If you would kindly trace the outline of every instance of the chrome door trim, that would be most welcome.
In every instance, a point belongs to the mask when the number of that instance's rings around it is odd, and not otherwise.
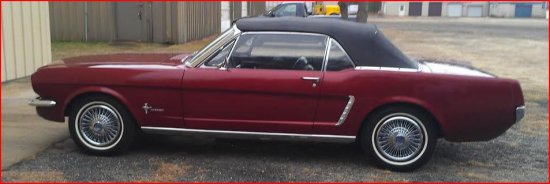
[[[355,101],[355,97],[352,95],[348,95],[349,99],[338,121],[335,125],[335,126],[339,126],[343,124],[347,118],[349,113],[351,110],[353,106]]]
[[[369,66],[357,66],[356,65],[355,70],[373,70],[386,71],[390,71],[407,72],[418,72],[421,70],[417,69],[405,68],[389,67],[385,67]]]
[[[321,71],[325,72],[326,70],[326,69],[328,62],[330,52],[331,42],[332,38],[330,37],[328,37],[328,39],[326,41],[325,54],[323,60],[322,68]]]
[[[307,77],[305,76],[300,78],[303,80],[307,80],[310,81],[319,82],[320,81],[320,77]]]
[[[145,126],[140,128],[146,133],[169,134],[197,135],[203,135],[215,137],[236,138],[272,139],[279,140],[305,140],[309,141],[332,142],[354,142],[357,136],[335,135],[311,134],[285,133],[261,132],[238,131],[224,130],[215,130],[197,129],[179,128],[157,127],[151,127]]]

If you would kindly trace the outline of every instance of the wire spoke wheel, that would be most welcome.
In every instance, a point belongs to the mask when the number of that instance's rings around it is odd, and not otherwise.
[[[407,162],[419,155],[420,152],[424,149],[426,140],[425,131],[421,124],[416,120],[410,117],[398,115],[382,119],[375,130],[374,139],[376,150],[380,153],[387,159],[394,162]]]
[[[122,130],[122,120],[118,111],[114,108],[107,104],[99,103],[91,103],[82,108],[78,114],[77,125],[79,133],[84,140],[88,143],[95,147],[105,147],[111,145],[120,137]]]

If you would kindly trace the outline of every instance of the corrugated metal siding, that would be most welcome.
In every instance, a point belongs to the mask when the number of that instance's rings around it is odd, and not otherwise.
[[[52,40],[59,41],[80,41],[84,40],[84,3],[80,2],[50,2],[50,9]]]
[[[264,14],[266,11],[266,3],[264,2],[248,2],[247,5],[247,15],[251,17],[258,16],[256,15]]]
[[[50,32],[49,11],[47,2],[2,2],[2,37],[5,39],[2,39],[2,82],[30,75],[38,68],[46,64],[51,63],[51,51]]]
[[[110,41],[114,39],[115,35],[115,19],[114,15],[113,4],[109,2],[88,2],[88,40],[99,41]],[[82,19],[82,23],[84,23]]]
[[[150,22],[147,23],[148,41],[161,42],[184,43],[188,41],[204,38],[211,35],[219,33],[221,28],[221,9],[220,2],[153,2],[151,3],[146,3],[144,14]],[[59,41],[85,41],[84,2],[52,2],[50,5],[50,15],[52,23],[52,40]],[[112,41],[116,40],[116,15],[113,2],[88,2],[88,41]]]
[[[83,41],[86,39],[85,34],[85,2],[50,2],[50,9],[52,40],[57,41]],[[87,2],[88,12],[88,40],[99,41],[111,41],[114,37],[115,32],[114,23],[114,18],[113,3],[109,2]]]
[[[176,31],[177,35],[173,35],[174,38],[177,38],[177,43],[184,43],[193,40],[201,39],[220,32],[221,20],[221,2],[179,2],[178,5],[176,22],[172,25],[178,23],[178,31]]]
[[[235,2],[233,1],[229,3],[230,9],[230,20],[233,21],[242,17],[242,2]]]
[[[152,32],[153,42],[157,42],[161,43],[166,42],[172,42],[171,35],[171,18],[172,12],[171,3],[163,2],[153,2],[151,6],[151,15],[150,19],[152,20]]]

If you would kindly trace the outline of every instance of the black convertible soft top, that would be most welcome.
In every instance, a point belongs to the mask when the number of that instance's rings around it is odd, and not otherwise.
[[[274,31],[297,32],[316,33],[328,35],[338,41],[348,54],[357,66],[365,66],[411,68],[417,69],[417,62],[412,61],[408,58],[388,40],[384,36],[375,25],[351,22],[338,19],[318,18],[300,18],[292,17],[270,18],[255,17],[253,18],[244,18],[240,19],[235,22],[237,28],[244,32],[251,31]]]

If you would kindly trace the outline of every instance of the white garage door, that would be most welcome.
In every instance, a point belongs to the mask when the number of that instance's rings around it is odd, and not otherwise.
[[[468,12],[467,16],[470,17],[481,17],[482,15],[482,7],[480,6],[474,6],[472,7],[468,7],[468,11],[466,12]]]
[[[462,4],[449,4],[448,7],[448,16],[451,17],[458,17],[462,16]]]

